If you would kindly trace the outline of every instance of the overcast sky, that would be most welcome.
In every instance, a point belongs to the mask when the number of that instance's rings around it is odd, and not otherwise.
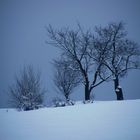
[[[132,39],[140,44],[140,0],[0,0],[0,107],[6,107],[8,98],[6,95],[7,87],[14,83],[14,76],[21,70],[23,66],[27,64],[31,64],[42,72],[42,82],[48,91],[46,97],[47,98],[46,102],[53,97],[60,96],[55,94],[54,85],[52,80],[53,76],[53,68],[51,64],[53,58],[59,57],[59,52],[53,47],[44,43],[47,38],[45,27],[45,25],[51,24],[55,27],[58,28],[66,26],[73,28],[76,26],[77,21],[80,22],[83,27],[92,29],[95,25],[99,26],[100,25],[104,26],[111,22],[115,22],[124,21],[126,24],[126,29],[128,32],[128,37]],[[121,84],[124,91],[124,95],[125,99],[135,99],[140,98],[140,71],[136,70],[130,73],[127,77],[121,80]],[[94,91],[96,100],[116,100],[115,94],[113,90],[113,83],[105,83],[98,87]],[[72,99],[77,100],[81,100],[84,94],[83,91],[79,87],[71,97]]]

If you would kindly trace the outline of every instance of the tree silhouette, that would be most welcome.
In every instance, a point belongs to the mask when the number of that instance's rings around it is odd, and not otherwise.
[[[50,39],[50,41],[46,42],[61,49],[62,55],[69,63],[69,65],[71,65],[75,71],[79,71],[85,90],[85,100],[90,100],[90,94],[93,89],[94,88],[102,83],[107,80],[110,76],[102,76],[103,74],[103,70],[101,73],[102,63],[102,57],[100,60],[100,56],[101,58],[103,53],[104,52],[100,53],[96,50],[95,44],[95,40],[94,35],[90,30],[84,31],[83,30],[79,24],[77,30],[73,30],[68,28],[64,28],[59,30],[55,30],[51,25],[47,28],[48,35]],[[91,52],[92,50],[92,54]],[[98,62],[97,60],[98,58]]]
[[[65,59],[61,59],[59,60],[54,60],[54,64],[53,62],[55,68],[54,81],[55,84],[60,93],[62,93],[65,97],[67,102],[68,100],[69,102],[69,95],[73,92],[74,88],[76,88],[79,84],[81,82],[79,73],[77,70],[77,72],[70,67],[70,63],[69,62],[64,60]]]
[[[116,93],[117,99],[118,100],[122,100],[124,99],[123,94],[123,92],[119,82],[120,80],[120,78],[122,78],[127,74],[129,70],[135,69],[139,69],[140,67],[140,63],[139,59],[140,55],[140,48],[138,44],[133,41],[127,39],[127,34],[125,30],[124,26],[125,25],[121,22],[117,23],[112,23],[107,26],[103,28],[99,27],[100,28],[96,28],[97,37],[96,41],[97,39],[98,44],[100,44],[98,48],[99,49],[105,48],[107,54],[104,60],[103,61],[103,65],[102,65],[107,72],[112,74],[112,78],[114,82],[114,88]]]

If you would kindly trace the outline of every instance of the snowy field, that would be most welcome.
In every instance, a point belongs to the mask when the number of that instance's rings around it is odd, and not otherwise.
[[[45,108],[37,110],[24,112],[19,112],[13,109],[0,109],[0,140],[140,140],[140,100],[130,100],[128,101],[101,101],[95,102],[91,104],[78,104],[74,106],[63,107],[55,108]]]

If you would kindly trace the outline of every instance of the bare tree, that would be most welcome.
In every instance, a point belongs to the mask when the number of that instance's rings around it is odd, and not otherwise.
[[[69,97],[72,92],[73,92],[74,88],[75,88],[79,85],[80,81],[81,81],[79,76],[79,72],[72,69],[72,66],[71,68],[69,62],[64,60],[65,59],[60,59],[62,60],[54,60],[55,72],[54,78],[54,82],[56,86],[60,93],[62,93],[65,97],[67,102],[68,100],[69,102]]]
[[[140,48],[137,43],[128,39],[127,38],[127,34],[125,30],[124,25],[121,21],[120,23],[112,23],[107,26],[103,28],[96,28],[97,36],[96,42],[101,45],[97,48],[100,49],[105,48],[106,54],[107,54],[105,58],[102,62],[104,69],[105,70],[107,70],[107,72],[112,74],[112,78],[114,82],[114,88],[116,93],[117,99],[118,100],[122,100],[124,99],[123,94],[123,92],[119,82],[119,79],[123,77],[127,74],[129,70],[133,69],[137,69],[140,68],[140,63],[139,59],[140,55]]]
[[[16,77],[15,81],[15,85],[11,86],[9,90],[10,98],[11,96],[10,102],[13,106],[19,109],[27,110],[31,110],[39,107],[43,102],[43,96],[45,92],[45,90],[41,88],[40,73],[35,73],[32,66],[30,65],[31,66],[26,66],[20,74],[20,75]]]
[[[52,26],[49,26],[47,29],[48,35],[51,41],[47,42],[57,47],[62,50],[62,54],[72,67],[80,73],[82,78],[82,83],[84,84],[85,92],[85,100],[90,100],[90,94],[93,89],[94,88],[99,85],[103,82],[107,80],[109,77],[110,76],[105,77],[101,76],[100,72],[102,67],[101,68],[102,65],[101,60],[95,61],[97,60],[92,58],[97,57],[101,57],[101,54],[97,54],[98,52],[99,51],[94,51],[95,45],[94,35],[92,34],[90,30],[84,31],[82,29],[80,25],[78,25],[78,29],[76,30],[71,30],[68,28],[64,28],[59,30],[55,30]],[[92,53],[90,53],[91,51],[92,49]]]

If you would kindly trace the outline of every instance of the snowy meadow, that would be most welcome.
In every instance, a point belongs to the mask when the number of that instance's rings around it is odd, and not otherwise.
[[[27,111],[18,111],[14,109],[0,109],[0,139],[3,140],[139,140],[140,138],[140,112],[139,108],[140,104],[140,100],[126,100],[124,101],[96,101],[92,103],[86,104],[78,102],[73,106],[58,107],[42,108],[37,110]]]

